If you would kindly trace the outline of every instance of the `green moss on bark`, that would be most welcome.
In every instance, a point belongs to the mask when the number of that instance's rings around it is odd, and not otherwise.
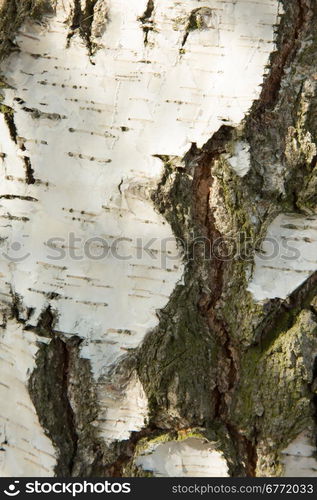
[[[149,400],[152,421],[163,428],[174,428],[195,425],[202,425],[211,421],[215,412],[215,402],[211,396],[215,385],[215,359],[217,355],[217,347],[207,327],[197,309],[196,300],[198,291],[197,284],[187,281],[185,276],[185,285],[179,285],[174,292],[166,308],[159,313],[159,325],[145,340],[138,353],[138,374]]]
[[[315,315],[308,310],[304,310],[299,313],[295,324],[289,329],[279,330],[275,338],[265,346],[258,346],[250,349],[246,352],[241,361],[240,382],[234,398],[235,402],[232,408],[232,419],[244,434],[251,440],[255,440],[258,448],[258,475],[268,474],[273,476],[281,472],[279,468],[279,452],[283,449],[301,432],[313,424],[313,417],[312,396],[310,386],[313,380],[313,369],[314,361],[317,351],[317,324]]]

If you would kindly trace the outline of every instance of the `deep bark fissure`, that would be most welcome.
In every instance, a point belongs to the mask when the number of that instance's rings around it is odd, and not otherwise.
[[[18,137],[17,128],[14,119],[14,111],[13,109],[6,106],[6,108],[4,112],[4,118],[8,128],[10,136],[13,142],[16,144],[18,143]]]
[[[86,0],[85,10],[82,15],[82,17],[80,29],[83,37],[86,41],[87,47],[90,55],[94,54],[93,53],[94,45],[91,38],[92,32],[92,25],[94,17],[94,10],[97,0]]]
[[[299,41],[305,29],[305,25],[308,20],[310,10],[309,8],[310,0],[296,0],[292,3],[287,1],[282,1],[286,11],[291,10],[292,19],[288,26],[284,30],[284,22],[282,19],[279,31],[280,35],[277,40],[277,51],[271,56],[270,65],[270,71],[264,82],[260,97],[256,104],[259,112],[263,112],[273,108],[277,101],[280,90],[282,80],[285,72],[285,68],[289,65],[294,58],[299,47]]]
[[[25,153],[26,149],[23,139],[19,138],[17,129],[14,118],[14,110],[5,106],[4,114],[4,118],[8,128],[10,136],[13,142],[18,145],[19,144],[21,150]],[[25,182],[28,184],[35,184],[34,171],[31,162],[30,157],[26,155],[23,155],[22,158],[25,170]]]
[[[217,313],[215,307],[222,294],[224,285],[224,274],[226,266],[226,261],[221,259],[220,255],[213,255],[209,265],[210,294],[201,296],[198,303],[202,315],[206,317],[211,333],[216,336],[221,347],[218,363],[220,372],[224,361],[229,364],[227,376],[227,386],[224,391],[219,388],[224,384],[218,382],[214,390],[215,406],[215,418],[221,421],[227,428],[233,442],[245,460],[245,471],[247,475],[254,476],[256,464],[256,445],[238,431],[230,421],[230,395],[237,385],[239,377],[239,352],[232,340],[224,321],[217,318]],[[202,228],[202,233],[207,236],[210,246],[214,251],[214,242],[221,239],[223,235],[216,229],[214,217],[210,207],[210,196],[213,180],[213,164],[219,157],[227,151],[226,146],[232,135],[232,128],[224,125],[219,129],[202,149],[195,173],[193,184],[194,201],[193,206],[194,217]]]
[[[71,30],[73,30],[73,31],[79,28],[80,28],[82,15],[81,7],[81,3],[80,0],[74,0],[73,7],[73,12],[72,21],[70,25]]]
[[[82,9],[81,2],[80,0],[74,0],[72,12],[72,17],[70,25],[70,30],[68,34],[67,39],[68,47],[72,37],[73,37],[77,29],[79,31],[80,35],[86,44],[89,56],[94,55],[95,45],[92,39],[92,27],[94,19],[95,10],[94,10],[98,0],[86,0],[85,3],[84,9]],[[92,62],[91,58],[89,62]],[[106,19],[103,20],[106,22]]]

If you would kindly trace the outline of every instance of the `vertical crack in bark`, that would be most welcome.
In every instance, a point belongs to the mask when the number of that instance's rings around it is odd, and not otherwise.
[[[67,47],[69,47],[70,42],[76,31],[76,30],[80,29],[81,22],[82,16],[81,4],[81,0],[73,0],[73,6],[71,14],[71,19],[69,20],[70,24],[70,29],[67,36]]]
[[[70,27],[72,31],[76,30],[76,29],[80,28],[82,15],[81,4],[81,0],[74,0],[73,7],[72,18]]]
[[[215,408],[215,418],[221,421],[227,429],[236,448],[245,464],[245,473],[250,476],[255,476],[256,456],[256,448],[252,442],[245,438],[230,422],[230,404],[231,396],[238,383],[239,369],[238,363],[239,352],[231,337],[227,327],[222,317],[217,315],[217,302],[221,297],[224,285],[224,273],[227,265],[226,261],[221,259],[220,253],[214,251],[214,243],[221,240],[223,236],[216,227],[214,216],[211,210],[210,201],[210,194],[213,182],[212,170],[214,161],[227,151],[226,145],[231,139],[233,128],[228,126],[222,126],[204,146],[198,158],[193,181],[193,215],[203,235],[207,237],[212,249],[211,259],[208,263],[208,281],[207,291],[202,293],[199,300],[198,305],[202,315],[206,317],[211,332],[215,337],[220,347],[217,362],[217,384],[214,390]],[[225,372],[225,380],[223,375]]]
[[[2,105],[2,110],[6,124],[8,128],[10,136],[12,140],[15,144],[19,145],[21,150],[25,153],[26,149],[24,142],[18,135],[17,129],[14,118],[14,110],[6,105]],[[35,184],[34,171],[29,156],[23,155],[22,159],[25,169],[25,180],[27,184]]]
[[[71,39],[74,35],[77,29],[79,31],[80,35],[85,42],[88,50],[89,56],[91,56],[94,54],[96,46],[92,39],[92,28],[94,20],[95,14],[95,8],[98,0],[86,0],[84,9],[82,9],[81,0],[74,0],[71,23],[70,24],[70,30],[67,37],[67,44],[69,45]],[[105,16],[104,23],[106,23],[107,18]]]
[[[85,8],[82,17],[80,29],[83,39],[85,38],[90,57],[94,51],[94,45],[91,38],[92,34],[92,26],[94,18],[94,10],[97,0],[86,0]]]
[[[299,42],[302,37],[310,15],[310,0],[296,0],[292,2],[284,0],[285,10],[290,13],[291,18],[290,22],[286,20],[285,15],[282,20],[279,29],[279,35],[277,41],[277,50],[271,56],[269,65],[270,69],[269,75],[264,82],[259,100],[254,104],[260,113],[266,110],[273,108],[277,101],[286,67],[288,67],[290,63],[294,58],[296,53],[300,46]]]
[[[219,302],[225,285],[224,276],[227,265],[219,256],[209,253],[213,245],[222,235],[218,229],[210,205],[210,193],[213,182],[212,170],[214,162],[227,151],[227,143],[231,141],[234,128],[223,125],[203,147],[199,150],[194,143],[183,159],[184,168],[174,167],[175,159],[168,157],[160,157],[165,165],[165,171],[157,191],[153,197],[153,201],[172,226],[175,235],[187,243],[188,259],[185,274],[185,287],[179,286],[173,294],[167,307],[160,314],[160,322],[158,328],[147,337],[139,353],[140,360],[139,375],[149,398],[152,415],[151,422],[164,428],[178,429],[185,424],[189,426],[204,426],[208,429],[216,428],[219,424],[225,428],[240,457],[240,463],[245,462],[247,467],[235,465],[237,474],[254,475],[255,448],[233,425],[230,420],[230,407],[231,395],[238,383],[238,350],[222,317],[217,311]],[[195,370],[185,377],[181,366],[190,369],[185,347],[192,342],[196,349],[191,348],[191,366],[195,366]],[[176,406],[180,418],[172,418],[169,413],[175,414],[175,403],[170,404],[168,393],[176,391]],[[199,357],[198,366],[208,366],[203,375],[196,374],[195,349]],[[208,247],[197,248],[197,238],[208,242]],[[195,386],[197,375],[200,387],[194,396],[191,385]],[[193,398],[196,411],[191,411],[190,402]],[[201,405],[198,407],[197,392],[201,397]]]
[[[148,2],[144,14],[140,17],[137,19],[141,22],[142,28],[144,35],[144,45],[146,46],[148,43],[148,36],[149,32],[153,30],[153,18],[152,18],[154,10],[154,0],[148,0]]]
[[[18,137],[17,130],[14,119],[14,110],[11,108],[7,106],[2,105],[3,111],[4,119],[8,128],[10,136],[13,142],[16,144],[18,143],[17,138]]]

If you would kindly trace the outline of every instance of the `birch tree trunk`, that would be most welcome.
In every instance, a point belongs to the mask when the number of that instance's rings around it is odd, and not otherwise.
[[[317,5],[313,0],[187,0],[1,0],[1,4],[0,227],[1,358],[0,463],[2,476],[316,476],[317,306],[317,99],[316,95]]]

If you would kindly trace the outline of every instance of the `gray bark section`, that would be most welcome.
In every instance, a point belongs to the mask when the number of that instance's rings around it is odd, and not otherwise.
[[[56,474],[77,476],[145,474],[135,466],[135,457],[140,445],[160,436],[176,439],[179,431],[188,432],[195,431],[208,440],[217,441],[227,460],[232,476],[277,475],[281,473],[280,452],[301,432],[315,427],[316,399],[313,388],[317,372],[311,353],[316,349],[317,318],[313,304],[317,293],[317,274],[313,275],[285,301],[277,299],[256,305],[247,289],[246,269],[249,263],[241,257],[228,261],[215,257],[206,260],[205,245],[193,244],[192,235],[208,238],[211,244],[229,231],[235,238],[242,229],[247,241],[246,252],[254,255],[256,240],[264,235],[268,225],[278,213],[289,212],[301,214],[316,213],[317,157],[311,160],[305,139],[309,131],[313,142],[317,141],[315,75],[314,61],[317,55],[317,6],[313,0],[284,0],[284,13],[277,36],[277,51],[271,55],[269,74],[266,78],[260,98],[253,106],[241,129],[224,126],[199,150],[194,144],[184,159],[185,169],[178,168],[179,159],[164,157],[165,173],[152,200],[171,225],[176,236],[187,242],[187,261],[184,284],[175,289],[167,306],[159,314],[159,325],[146,338],[142,346],[128,357],[113,376],[119,376],[136,368],[149,401],[151,418],[148,426],[127,440],[108,447],[101,441],[92,425],[98,405],[88,361],[79,358],[79,338],[64,339],[54,328],[54,314],[48,309],[35,329],[43,337],[43,332],[53,340],[39,349],[37,367],[30,378],[29,390],[41,423],[59,452]],[[47,2],[10,0],[6,3],[0,27],[3,40],[1,50],[2,58],[14,47],[12,34],[29,14],[38,17],[49,6]],[[250,143],[251,169],[243,179],[236,176],[225,161],[225,154],[238,139]],[[78,2],[74,2],[74,15],[70,23],[70,36],[78,29],[91,51],[95,49],[90,43],[91,21],[87,25],[87,17],[92,15],[94,2],[87,2],[84,12]],[[224,207],[225,221],[223,234],[210,207],[210,190],[217,180],[217,202]],[[11,315],[22,323],[19,300],[12,300]],[[273,166],[278,163],[281,167],[278,179]]]

